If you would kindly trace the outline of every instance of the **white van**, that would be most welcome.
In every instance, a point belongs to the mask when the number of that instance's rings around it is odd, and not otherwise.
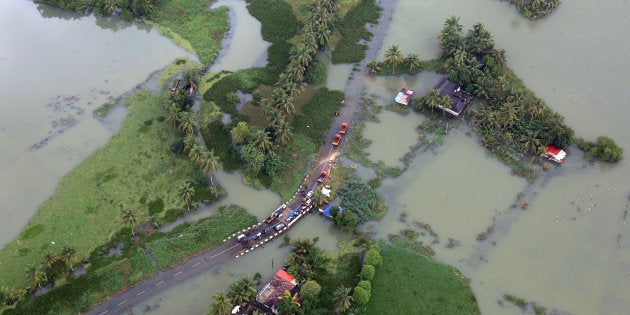
[[[237,236],[237,241],[240,242],[244,242],[246,240],[246,236],[245,234],[241,234]]]

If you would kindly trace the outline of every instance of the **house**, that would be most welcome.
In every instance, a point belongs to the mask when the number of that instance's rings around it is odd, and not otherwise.
[[[405,89],[407,88],[402,88],[395,97],[395,102],[399,104],[405,105],[409,105],[415,93],[413,90]]]
[[[293,294],[299,289],[297,286],[297,282],[294,277],[284,270],[280,268],[272,278],[263,288],[257,295],[256,300],[261,303],[270,308],[275,309],[275,308],[279,302],[279,298],[283,296],[286,290]]]
[[[552,161],[559,163],[563,163],[563,160],[566,156],[566,152],[559,148],[551,144],[546,145],[546,150],[545,154],[546,158]]]
[[[460,88],[457,84],[450,81],[445,77],[442,77],[439,82],[435,85],[434,89],[438,91],[440,97],[449,96],[451,108],[446,108],[440,105],[438,108],[451,115],[455,117],[458,117],[472,100],[474,98],[471,94],[467,93]]]

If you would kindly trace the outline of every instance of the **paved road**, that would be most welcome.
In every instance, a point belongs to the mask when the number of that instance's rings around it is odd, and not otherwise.
[[[96,306],[86,313],[92,315],[119,314],[123,313],[129,308],[147,298],[197,275],[216,265],[227,262],[243,254],[262,242],[271,241],[270,237],[277,232],[272,228],[283,221],[276,219],[268,224],[263,222],[247,231],[248,242],[244,244],[237,242],[236,237],[237,233],[217,247],[205,250],[181,265],[159,272],[154,278],[146,280],[134,287]],[[371,41],[367,43],[369,48],[366,52],[366,59],[361,61],[359,69],[354,71],[344,90],[346,97],[341,111],[338,116],[334,118],[326,137],[326,143],[320,147],[320,159],[307,178],[305,187],[307,191],[313,190],[318,184],[316,179],[322,171],[333,166],[330,162],[336,160],[340,149],[332,147],[331,142],[333,138],[338,132],[342,122],[349,122],[348,132],[351,132],[353,121],[358,110],[367,75],[367,61],[380,59],[378,55],[395,9],[398,0],[377,0],[378,4],[383,8],[378,26],[369,28],[374,35]],[[286,213],[299,206],[301,198],[296,198],[281,212]],[[252,239],[257,233],[263,231],[265,232],[261,239]]]

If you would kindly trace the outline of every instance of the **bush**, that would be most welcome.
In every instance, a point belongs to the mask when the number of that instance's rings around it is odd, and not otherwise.
[[[355,302],[359,305],[364,305],[368,303],[370,298],[371,292],[364,289],[364,288],[358,286],[354,288],[354,291],[352,296]]]
[[[371,187],[363,183],[357,177],[349,177],[344,183],[338,193],[343,196],[341,204],[343,208],[355,213],[359,221],[358,223],[362,223],[368,220],[375,218],[383,212],[382,206],[378,206],[384,203],[379,194]]]
[[[373,278],[375,274],[375,267],[371,265],[367,264],[364,264],[361,270],[361,274],[360,275],[362,279],[371,281]]]
[[[316,301],[317,297],[321,291],[321,287],[316,281],[312,280],[307,280],[302,286],[300,290],[300,297],[305,300],[312,301]]]
[[[235,147],[233,146],[229,132],[221,121],[213,121],[205,127],[201,129],[201,134],[208,149],[209,150],[213,150],[220,160],[225,171],[232,171],[242,167],[242,161]]]
[[[327,69],[326,65],[320,59],[315,59],[310,65],[307,69],[306,74],[306,81],[309,83],[318,84],[325,83],[327,76]]]
[[[597,138],[595,143],[591,142],[581,139],[576,140],[578,147],[584,151],[601,160],[606,162],[615,163],[619,162],[622,158],[623,148],[619,147],[614,140],[605,136],[601,136]]]
[[[381,266],[382,262],[382,258],[377,248],[372,248],[366,252],[363,262],[364,265],[371,265],[375,267]]]
[[[367,280],[361,280],[363,281],[359,281],[359,284],[358,282],[357,287],[360,287],[364,289],[369,292],[371,292],[371,282]]]

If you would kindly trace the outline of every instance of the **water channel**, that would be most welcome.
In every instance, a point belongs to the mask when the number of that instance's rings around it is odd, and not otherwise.
[[[424,236],[421,240],[434,248],[437,259],[454,266],[469,278],[483,314],[521,314],[518,308],[498,304],[505,292],[534,302],[558,313],[585,314],[624,314],[630,307],[630,248],[626,214],[630,206],[630,165],[625,160],[615,166],[584,162],[580,152],[571,148],[567,162],[561,167],[554,166],[534,185],[510,174],[510,170],[481,148],[473,134],[463,125],[444,135],[444,144],[418,155],[401,177],[385,179],[379,191],[389,204],[389,212],[381,221],[366,224],[364,228],[382,238],[403,228],[418,229],[418,223],[429,224],[438,236]],[[0,49],[0,81],[5,101],[0,108],[0,170],[1,230],[0,241],[9,242],[42,202],[52,194],[56,180],[109,138],[112,134],[89,113],[111,95],[117,96],[142,81],[152,71],[187,53],[137,23],[116,30],[100,28],[106,21],[76,15],[47,7],[37,12],[32,2],[1,2],[0,12],[13,12],[0,19],[3,44]],[[506,1],[491,0],[463,1],[450,0],[430,1],[400,0],[381,52],[396,43],[404,53],[416,52],[425,60],[438,55],[437,33],[448,16],[459,16],[465,29],[480,21],[493,33],[497,46],[506,50],[509,65],[528,87],[566,118],[578,136],[592,139],[602,134],[611,136],[628,151],[630,147],[630,129],[627,124],[629,91],[623,88],[630,72],[630,60],[624,56],[629,47],[630,21],[624,15],[630,11],[630,3],[624,0],[608,0],[606,5],[584,0],[564,0],[556,12],[544,20],[532,22],[522,18]],[[227,266],[223,265],[144,302],[133,310],[137,314],[205,313],[214,291],[224,289],[240,276],[260,272],[266,280],[287,256],[289,247],[279,247],[279,242],[270,244]],[[399,157],[418,140],[414,129],[423,119],[414,113],[406,116],[384,111],[378,123],[367,123],[365,136],[374,142],[368,150],[372,159],[393,166],[399,165]],[[236,202],[261,218],[283,201],[275,194],[243,187],[240,174],[218,173],[217,178],[229,193],[223,203]],[[415,76],[367,77],[367,93],[381,103],[389,102],[399,87],[413,87],[421,94],[439,78],[433,72]],[[291,237],[320,237],[319,246],[333,251],[337,240],[348,238],[319,216],[309,216],[289,232]],[[259,34],[260,24],[243,10],[245,1],[232,1],[239,25],[251,30],[247,36],[234,26],[229,49],[251,40],[251,33]],[[257,62],[267,46],[258,38],[251,54],[242,65],[239,58],[219,60],[215,66],[238,70]],[[352,66],[342,65],[328,70],[334,74],[326,86],[340,89]],[[76,125],[57,135],[50,122],[70,114],[80,118]],[[28,148],[51,134],[56,135],[42,147],[34,150]],[[219,205],[197,210],[197,217],[210,215]],[[494,226],[486,241],[476,241],[476,235]],[[66,106],[65,98],[79,94],[81,100]],[[29,86],[38,86],[37,92],[29,91],[18,99],[16,90],[26,92]],[[61,101],[63,111],[45,105]],[[457,241],[458,246],[446,248],[449,238]],[[30,22],[28,27],[15,28],[24,19]],[[519,207],[522,199],[530,203],[525,211]],[[49,51],[45,61],[36,51]],[[87,37],[73,32],[92,32]],[[19,40],[28,37],[41,39],[32,41]],[[238,49],[224,55],[239,55]],[[134,43],[132,51],[123,43]],[[82,43],[71,47],[79,37]],[[21,29],[11,34],[7,29]],[[82,115],[73,106],[83,109]],[[22,16],[19,20],[7,17]]]

